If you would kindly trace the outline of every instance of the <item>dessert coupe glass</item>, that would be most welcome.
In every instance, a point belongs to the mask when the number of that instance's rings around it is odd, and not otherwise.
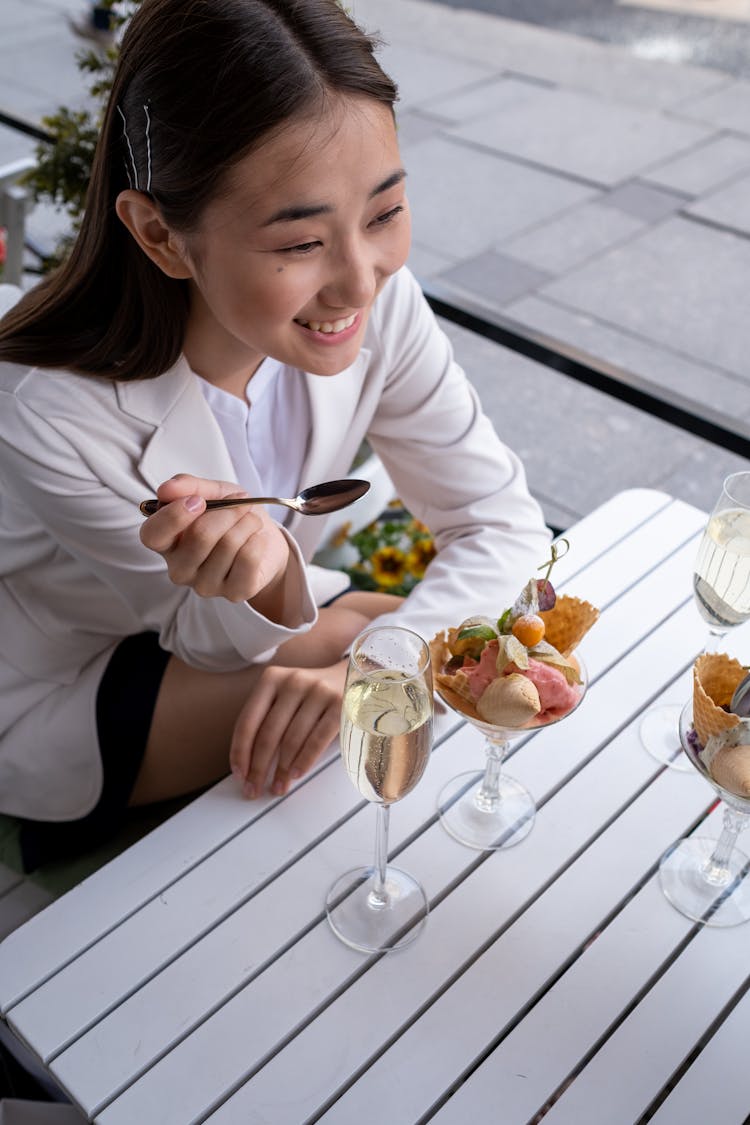
[[[327,917],[335,934],[351,947],[370,953],[401,948],[415,939],[423,927],[429,907],[426,895],[418,881],[406,872],[387,863],[390,806],[411,791],[423,775],[433,742],[433,684],[429,649],[421,637],[404,627],[377,627],[361,634],[354,642],[350,654],[342,708],[340,739],[342,759],[350,780],[364,798],[376,805],[376,833],[374,865],[345,872],[331,887],[326,900]]]
[[[443,702],[483,734],[485,739],[486,765],[484,770],[463,772],[447,782],[439,794],[438,805],[440,820],[449,834],[463,844],[480,851],[498,850],[516,845],[528,835],[534,823],[536,808],[534,798],[520,782],[504,773],[502,767],[513,740],[558,722],[577,709],[584,697],[588,683],[587,669],[576,653],[573,658],[577,664],[582,683],[579,697],[574,707],[561,718],[530,724],[521,728],[504,728],[485,722],[471,714],[461,697],[438,686],[436,691]]]
[[[711,512],[699,546],[694,567],[693,584],[694,600],[699,613],[708,626],[708,635],[703,652],[713,651],[728,631],[750,619],[750,471],[733,473],[724,480],[721,492]],[[647,751],[657,760],[671,768],[689,772],[694,767],[678,747],[678,732],[682,704],[665,704],[652,707],[645,712],[640,728],[641,741]]]
[[[735,845],[738,835],[750,822],[750,799],[740,797],[723,787],[714,780],[703,763],[693,725],[692,700],[682,708],[679,724],[680,741],[688,761],[715,789],[724,804],[723,829],[718,840],[701,837],[686,837],[665,853],[660,864],[659,873],[662,890],[674,907],[689,918],[714,927],[735,925],[750,920],[750,858]]]

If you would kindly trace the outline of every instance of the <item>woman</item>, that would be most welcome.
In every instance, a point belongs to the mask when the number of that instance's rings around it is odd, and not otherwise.
[[[396,89],[374,59],[372,42],[333,0],[145,0],[127,28],[94,162],[83,225],[67,265],[24,297],[0,324],[1,461],[4,482],[0,610],[14,644],[0,660],[0,809],[37,821],[111,820],[123,808],[194,790],[233,768],[247,796],[283,792],[314,763],[336,734],[348,644],[367,622],[393,620],[428,636],[450,619],[501,608],[545,551],[548,534],[516,457],[500,443],[405,265],[409,247],[409,212],[393,114]],[[345,476],[364,436],[379,453],[408,509],[432,529],[438,552],[424,580],[402,605],[384,595],[346,594],[325,610],[331,579],[308,564],[325,533],[324,522],[250,507],[207,512],[204,500],[234,494],[294,495],[301,486]],[[154,490],[165,505],[144,523],[137,503]]]

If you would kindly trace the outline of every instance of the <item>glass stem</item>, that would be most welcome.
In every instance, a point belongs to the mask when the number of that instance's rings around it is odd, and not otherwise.
[[[368,904],[372,909],[379,910],[387,906],[389,901],[386,886],[386,873],[388,853],[388,836],[390,809],[390,805],[378,804],[376,810],[375,858],[373,884],[368,896]]]
[[[484,812],[495,812],[500,802],[499,781],[503,761],[505,757],[508,745],[507,741],[493,742],[486,740],[487,765],[481,786],[475,796],[474,801],[477,808]]]
[[[746,824],[747,818],[745,814],[725,806],[723,829],[712,854],[704,866],[703,871],[704,877],[709,884],[716,887],[722,887],[728,884],[732,876],[729,861],[738,836]]]
[[[719,626],[709,627],[709,632],[706,641],[702,650],[702,654],[718,651],[728,630]]]

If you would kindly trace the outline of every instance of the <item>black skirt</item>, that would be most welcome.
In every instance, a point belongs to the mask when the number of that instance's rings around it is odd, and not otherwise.
[[[115,649],[103,673],[96,699],[96,719],[98,740],[103,770],[102,792],[95,807],[83,817],[73,821],[57,822],[21,820],[19,841],[24,870],[28,873],[52,860],[70,858],[97,847],[117,832],[124,822],[127,808],[144,755],[156,703],[169,654],[160,648],[157,633],[146,632],[126,638]]]

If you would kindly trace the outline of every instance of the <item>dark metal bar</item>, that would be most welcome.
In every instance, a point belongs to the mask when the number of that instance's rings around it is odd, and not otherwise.
[[[716,445],[750,460],[750,426],[738,419],[732,426],[725,415],[704,404],[700,404],[700,415],[695,401],[671,391],[669,398],[656,393],[655,384],[628,371],[589,356],[577,349],[503,316],[480,309],[462,296],[460,308],[455,302],[455,298],[433,283],[422,283],[425,296],[436,315],[523,355],[580,382],[648,413]]]
[[[39,140],[51,143],[56,143],[56,138],[52,134],[38,126],[0,110],[0,125],[4,125],[10,128]]]

